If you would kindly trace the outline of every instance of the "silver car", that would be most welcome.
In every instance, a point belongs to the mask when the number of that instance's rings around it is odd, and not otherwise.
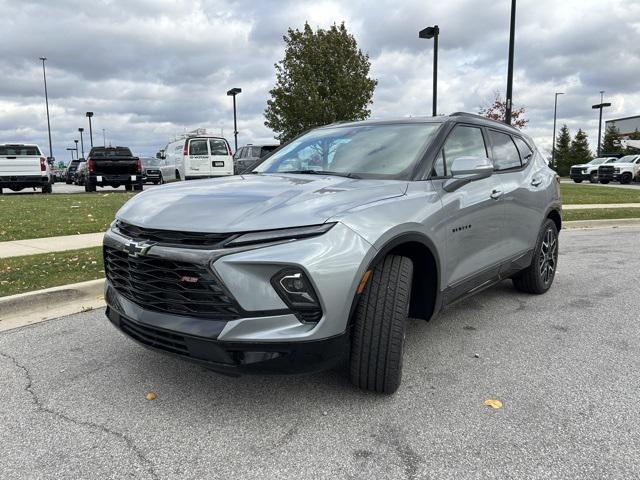
[[[314,129],[283,145],[250,174],[164,186],[137,195],[121,209],[104,239],[107,316],[116,327],[142,345],[205,365],[209,369],[226,373],[301,373],[347,365],[352,383],[363,389],[383,393],[394,393],[401,383],[406,317],[429,320],[447,305],[510,277],[519,291],[541,295],[551,287],[557,266],[561,210],[558,180],[529,137],[514,128],[470,114],[457,113],[447,117],[342,123]]]

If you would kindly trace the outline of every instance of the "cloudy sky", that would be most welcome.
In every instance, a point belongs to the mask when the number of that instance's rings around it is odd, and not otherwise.
[[[264,126],[263,112],[275,77],[273,65],[284,54],[282,37],[288,27],[301,28],[306,20],[313,27],[324,27],[343,21],[372,60],[371,75],[379,81],[374,97],[372,115],[379,118],[431,114],[432,42],[418,39],[417,30],[432,24],[440,25],[439,114],[462,110],[474,112],[490,101],[495,90],[505,91],[510,1],[506,0],[407,0],[399,1],[265,0],[0,0],[3,19],[0,40],[0,141],[36,142],[46,150],[46,117],[40,56],[46,56],[54,156],[66,160],[79,126],[88,130],[85,111],[94,111],[94,140],[101,145],[103,128],[109,143],[131,146],[137,154],[153,154],[174,135],[196,127],[206,127],[232,140],[232,104],[225,91],[236,86],[244,89],[238,98],[239,144],[272,140],[273,134]],[[573,135],[578,128],[586,129],[593,145],[597,140],[597,116],[590,106],[599,102],[599,90],[605,90],[605,101],[613,102],[604,119],[640,114],[640,0],[518,0],[515,64],[514,103],[526,107],[530,122],[526,129],[544,151],[551,148],[554,91],[567,92],[559,101],[559,123],[567,123]]]

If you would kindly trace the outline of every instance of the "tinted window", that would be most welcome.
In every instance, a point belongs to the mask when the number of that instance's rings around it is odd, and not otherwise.
[[[492,130],[489,131],[493,150],[493,157],[494,169],[498,171],[514,168],[517,168],[521,166],[519,154],[517,149],[510,135]]]
[[[260,157],[264,156],[278,148],[278,146],[263,146],[261,149]]]
[[[250,156],[252,157],[259,158],[260,156],[261,148],[259,147],[252,147]]]
[[[40,156],[41,154],[37,146],[28,146],[14,145],[12,146],[0,146],[0,156]]]
[[[221,139],[210,139],[209,142],[210,143],[211,155],[228,155],[229,153],[226,142]]]
[[[531,149],[525,141],[518,137],[513,137],[519,152],[523,165],[525,165],[529,162],[533,155],[533,153]]]
[[[208,155],[207,140],[203,139],[195,139],[190,141],[189,148],[189,155]]]
[[[444,159],[446,167],[445,173],[450,171],[451,165],[454,159],[465,156],[487,157],[487,153],[481,129],[477,127],[463,126],[457,126],[447,139],[443,148]]]

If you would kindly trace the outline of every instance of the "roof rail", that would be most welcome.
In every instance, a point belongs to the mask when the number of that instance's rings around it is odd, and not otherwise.
[[[493,119],[477,114],[470,113],[466,112],[455,112],[448,115],[451,117],[460,117],[464,116],[469,117],[476,118],[500,124],[502,126],[508,126],[512,128],[516,128],[511,125],[509,125],[502,121]]]

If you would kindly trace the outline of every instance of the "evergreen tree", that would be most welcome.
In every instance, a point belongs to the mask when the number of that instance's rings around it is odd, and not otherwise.
[[[331,26],[328,30],[320,29],[314,31],[306,22],[303,31],[289,29],[284,39],[286,46],[284,58],[276,66],[276,84],[270,92],[271,98],[267,102],[265,113],[265,125],[277,133],[277,138],[284,142],[311,128],[339,121],[366,119],[370,114],[369,108],[377,81],[369,77],[370,64],[369,57],[358,48],[356,40],[347,30],[344,24]]]
[[[606,127],[601,146],[601,151],[603,156],[607,154],[618,153],[622,153],[622,148],[619,143],[615,145],[619,138],[619,130],[614,124],[610,124]]]
[[[565,123],[560,129],[556,139],[555,154],[555,165],[552,166],[560,176],[568,176],[572,161],[571,156],[571,138],[569,130]]]
[[[570,150],[570,154],[571,164],[581,164],[588,163],[593,157],[589,147],[588,138],[587,134],[581,129],[579,129],[571,143]]]

